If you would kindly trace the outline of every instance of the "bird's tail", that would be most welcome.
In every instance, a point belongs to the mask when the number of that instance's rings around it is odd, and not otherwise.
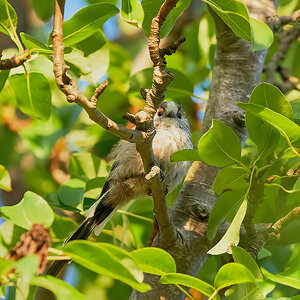
[[[64,245],[69,242],[75,240],[83,240],[88,238],[88,237],[93,231],[97,227],[101,227],[102,229],[110,218],[112,213],[116,208],[108,205],[105,205],[100,202],[101,198],[95,203],[97,205],[92,208],[94,214],[91,216],[87,212],[87,217],[79,226],[70,236],[64,243]],[[56,276],[68,261],[66,260],[57,260],[50,266],[46,273],[49,275]]]

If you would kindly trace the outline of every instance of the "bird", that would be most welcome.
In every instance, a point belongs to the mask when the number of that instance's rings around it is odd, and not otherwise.
[[[142,159],[136,148],[136,144],[120,139],[107,158],[114,160],[107,179],[104,185],[99,199],[90,207],[85,216],[85,219],[64,243],[64,245],[69,242],[75,240],[83,240],[88,238],[90,234],[94,231],[95,235],[99,235],[107,222],[119,207],[133,199],[146,196],[151,194],[150,187],[146,181]],[[172,101],[165,101],[158,108],[154,117],[154,122],[155,134],[152,144],[154,154],[164,175],[164,180],[169,192],[181,183],[190,165],[190,161],[171,162],[170,157],[174,152],[185,149],[193,149],[190,126],[182,106]],[[46,274],[56,276],[66,263],[67,261],[60,261],[53,262]]]

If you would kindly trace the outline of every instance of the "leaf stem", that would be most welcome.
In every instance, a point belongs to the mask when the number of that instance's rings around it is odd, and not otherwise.
[[[7,2],[5,4],[6,8],[6,12],[9,19],[12,30],[12,34],[10,30],[6,30],[9,32],[11,38],[17,46],[20,54],[21,53],[24,52],[24,49],[20,41],[14,26],[10,15]]]
[[[152,223],[153,223],[153,220],[150,218],[145,217],[132,213],[122,210],[118,209],[117,212],[121,214],[126,215],[139,219]]]
[[[212,300],[218,293],[218,290],[215,290],[215,291],[210,297],[208,300]]]
[[[193,296],[188,292],[182,288],[179,284],[175,284],[176,287],[180,290],[192,300],[195,300]]]

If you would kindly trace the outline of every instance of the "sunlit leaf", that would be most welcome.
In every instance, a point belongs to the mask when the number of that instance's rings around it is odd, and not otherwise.
[[[261,268],[261,270],[264,276],[265,277],[274,282],[279,283],[283,285],[289,286],[298,289],[300,289],[300,281],[299,276],[295,277],[293,275],[289,275],[289,274],[284,275],[281,273],[275,275],[269,272],[263,268]],[[286,273],[288,272],[284,272],[282,273]]]
[[[9,77],[9,81],[10,85],[13,89],[17,99],[18,107],[25,113],[34,118],[45,120],[49,119],[51,112],[51,92],[49,83],[45,76],[42,73],[34,72],[23,74],[15,74]]]
[[[275,152],[276,148],[280,141],[280,136],[279,132],[270,125],[262,120],[262,119],[247,111],[246,116],[246,123],[249,135],[251,139],[258,147],[260,157],[263,158]],[[290,104],[280,90],[276,87],[266,83],[261,83],[254,89],[252,93],[250,98],[249,103],[256,104],[269,108],[283,115],[292,120],[293,120],[293,113],[292,108]]]
[[[0,258],[0,275],[7,273],[11,268],[12,270],[12,261],[2,258]]]
[[[56,296],[57,300],[64,300],[68,299],[77,300],[88,300],[88,298],[82,294],[73,287],[62,280],[51,276],[49,275],[45,275],[47,276],[38,276],[34,277],[30,280],[30,284],[43,287],[51,291]]]
[[[186,286],[191,287],[199,291],[206,296],[210,297],[215,291],[214,287],[207,283],[199,279],[185,274],[175,273],[170,273],[161,277],[160,282],[164,284],[178,284]],[[215,295],[217,296],[212,299],[221,299],[219,295]]]
[[[172,162],[173,161],[199,161],[198,151],[193,149],[185,149],[176,152],[172,154],[170,158]]]
[[[130,252],[130,254],[137,262],[141,268],[143,272],[158,275],[163,275],[169,273],[176,272],[176,265],[174,260],[170,254],[163,250],[158,248],[150,247],[152,248],[146,248],[140,249]]]
[[[250,270],[255,278],[262,278],[262,275],[260,270],[257,264],[252,257],[247,251],[240,247],[236,246],[231,246],[234,262],[239,263],[243,265]]]
[[[219,242],[211,249],[207,253],[213,255],[218,255],[226,252],[229,251],[229,247],[233,245],[238,245],[240,237],[240,227],[244,219],[246,213],[247,207],[247,201],[248,200],[244,199],[233,220],[231,224],[226,232]]]
[[[198,150],[199,158],[206,163],[214,166],[221,167],[232,165],[240,160],[241,156],[241,148],[240,141],[238,137],[230,127],[219,121],[214,119],[211,127],[200,139],[198,143]]]
[[[273,33],[269,27],[264,23],[258,20],[249,17],[248,9],[243,2],[235,0],[228,1],[218,0],[204,0],[218,15],[229,28],[238,36],[250,42],[252,46],[253,51],[269,48],[273,42]]]
[[[11,5],[5,0],[0,0],[0,32],[1,32],[7,35],[13,35],[16,30],[17,22],[17,16],[15,11]]]
[[[140,292],[145,292],[151,287],[142,282],[143,278],[142,274],[135,262],[124,250],[112,245],[110,247],[115,247],[113,251],[107,248],[109,246],[98,243],[93,243],[86,241],[75,241],[68,243],[63,250],[77,263],[99,274],[106,275],[124,282]]]
[[[40,196],[32,192],[29,191],[24,194],[24,197],[22,201],[16,205],[12,206],[4,206],[0,208],[0,213],[2,217],[23,228],[30,229],[33,224],[38,223],[42,224],[46,227],[50,227],[54,219],[54,214],[52,210],[46,201]]]
[[[27,50],[31,50],[34,52],[36,52],[46,54],[51,54],[53,53],[53,49],[52,49],[48,46],[40,41],[34,37],[24,32],[21,32],[20,35],[22,41]]]
[[[73,153],[71,157],[69,169],[70,174],[72,178],[78,178],[82,177],[88,179],[92,179],[96,177],[104,177],[108,175],[109,167],[109,165],[103,160],[102,160],[98,157],[90,153],[86,152],[82,152],[78,153]]]
[[[10,72],[10,70],[1,70],[0,73],[0,94],[6,82]]]
[[[254,114],[263,120],[267,122],[275,128],[286,138],[288,138],[293,142],[297,141],[300,137],[300,126],[295,123],[286,117],[268,108],[264,107],[260,105],[248,103],[239,103],[238,105],[245,110]]]
[[[243,199],[245,194],[245,190],[240,191],[240,190],[236,191],[228,191],[220,195],[212,209],[211,213],[210,213],[208,222],[207,235],[210,240],[211,240],[215,237],[218,228],[221,223],[231,212],[235,210],[238,205],[240,204]]]
[[[122,0],[122,3],[121,16],[124,21],[134,26],[139,27],[141,26],[144,18],[144,11],[142,6],[139,0]]]
[[[230,166],[219,171],[214,182],[213,189],[215,193],[219,195],[228,190],[239,190],[244,189],[250,184],[246,181],[249,175],[246,171],[246,170],[240,167]]]
[[[0,164],[0,189],[6,190],[7,191],[11,191],[11,178],[9,173],[4,166]]]
[[[251,39],[252,49],[254,51],[261,50],[267,48],[269,48],[272,44],[274,39],[274,35],[272,31],[269,26],[268,26],[264,23],[254,18],[250,18],[251,35]]]
[[[89,5],[81,9],[68,20],[64,22],[63,27],[64,36],[64,40],[65,46],[70,46],[79,42],[87,38],[97,31],[107,20],[119,12],[118,8],[112,4],[108,3],[98,3],[96,4]]]
[[[255,283],[255,279],[253,275],[250,270],[243,265],[239,263],[229,263],[221,267],[216,276],[214,285],[216,289],[220,290],[221,289],[235,284],[239,284],[248,282],[252,282]]]

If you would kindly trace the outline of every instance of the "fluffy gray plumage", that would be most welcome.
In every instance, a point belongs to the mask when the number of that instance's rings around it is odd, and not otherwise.
[[[86,239],[94,229],[96,234],[99,234],[117,207],[135,198],[148,195],[150,191],[149,187],[144,178],[144,170],[142,160],[139,153],[137,152],[135,144],[122,140],[114,147],[109,157],[116,160],[113,164],[109,175],[98,201],[92,206],[86,214],[86,218],[83,222],[69,238],[66,242],[76,239]],[[179,150],[192,148],[190,129],[189,123],[185,117],[185,113],[180,105],[170,101],[171,102],[164,102],[158,110],[154,118],[154,124],[156,132],[153,142],[153,148],[154,154],[159,163],[164,175],[165,182],[169,191],[172,191],[183,179],[186,173],[190,163],[185,161],[181,162],[170,162],[170,155]],[[51,266],[48,274],[56,275],[65,263],[57,261]]]

